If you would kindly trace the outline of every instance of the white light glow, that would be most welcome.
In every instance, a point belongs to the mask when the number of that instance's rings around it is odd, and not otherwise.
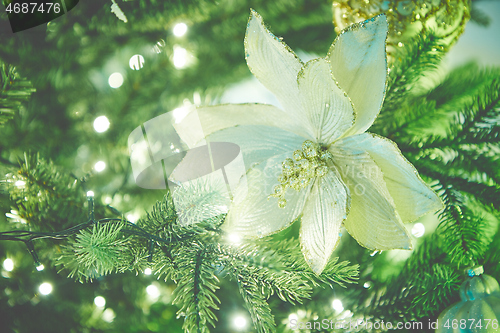
[[[173,29],[173,34],[177,37],[181,37],[185,35],[188,29],[188,26],[184,23],[179,23],[175,25]]]
[[[115,72],[109,76],[108,82],[110,86],[110,87],[115,88],[115,89],[120,87],[123,83],[124,81],[123,77],[121,73]]]
[[[17,187],[24,187],[26,183],[26,182],[22,180],[19,180],[17,181],[13,184]]]
[[[342,302],[338,299],[334,299],[332,302],[332,308],[338,313],[342,312],[344,308]]]
[[[130,213],[131,214],[127,214],[126,217],[129,222],[134,223],[138,220],[138,216],[136,214]]]
[[[14,269],[14,263],[12,259],[8,258],[6,259],[5,259],[3,263],[3,267],[5,270],[10,272],[11,271]]]
[[[411,232],[414,236],[418,238],[423,236],[425,232],[425,226],[421,223],[415,223],[413,227],[412,228]]]
[[[371,286],[371,282],[365,282],[363,286],[364,288],[369,289]]]
[[[106,196],[104,199],[104,203],[108,205],[112,203],[112,198],[110,196]]]
[[[107,308],[103,313],[102,315],[102,319],[107,322],[110,323],[114,320],[115,316],[116,316],[114,312],[111,308]]]
[[[152,298],[158,298],[160,296],[160,292],[157,286],[150,284],[146,289],[147,294]]]
[[[139,54],[135,54],[137,55],[132,56],[129,61],[129,65],[131,69],[136,70],[142,69],[144,65],[144,61],[145,61],[143,56]]]
[[[176,68],[179,69],[185,68],[187,66],[188,54],[187,50],[175,44],[174,48],[173,59],[173,63]]]
[[[97,172],[102,172],[106,167],[106,163],[103,161],[99,161],[95,163],[94,168],[96,171]]]
[[[87,191],[87,197],[94,197],[94,192],[92,191]]]
[[[94,298],[94,304],[98,307],[103,308],[105,306],[106,302],[105,298],[101,296],[98,296]]]
[[[234,328],[238,330],[242,330],[246,328],[247,326],[247,319],[242,315],[237,315],[233,317],[232,322]]]
[[[144,274],[147,275],[151,275],[152,273],[152,272],[151,268],[147,268],[144,270]]]
[[[105,116],[98,116],[94,121],[93,125],[96,132],[101,133],[107,131],[110,125],[110,123],[107,117]]]
[[[37,266],[36,265],[36,270],[39,271],[43,271],[44,270],[44,266],[45,265],[41,264]]]
[[[42,295],[47,295],[51,293],[53,289],[52,285],[46,281],[39,286],[39,290]]]
[[[235,244],[239,244],[241,241],[241,237],[237,234],[232,233],[228,235],[228,238],[231,243]]]
[[[179,107],[181,108],[177,108],[172,111],[175,121],[175,123],[180,123],[185,117],[189,112],[189,109],[186,107]],[[171,146],[172,150],[174,148],[173,145]]]
[[[288,318],[289,322],[293,321],[297,321],[298,319],[298,315],[296,313],[292,313],[290,314],[289,314]]]

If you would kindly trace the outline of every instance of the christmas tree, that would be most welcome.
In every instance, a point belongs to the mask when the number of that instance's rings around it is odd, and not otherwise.
[[[395,329],[408,332],[430,332],[458,327],[487,333],[498,331],[500,262],[500,161],[500,68],[469,63],[446,68],[446,57],[468,27],[489,25],[488,6],[466,0],[442,1],[305,1],[301,0],[253,1],[156,1],[81,1],[55,20],[15,33],[10,26],[15,2],[4,1],[0,25],[0,332],[383,332]],[[460,300],[459,306],[483,302],[472,318],[446,308]]]

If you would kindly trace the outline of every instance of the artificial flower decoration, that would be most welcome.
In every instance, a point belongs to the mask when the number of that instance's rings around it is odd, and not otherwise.
[[[387,67],[385,45],[388,27],[385,14],[346,28],[336,39],[326,57],[312,60],[304,64],[286,44],[267,30],[259,14],[252,10],[245,38],[246,61],[252,73],[277,97],[283,108],[260,104],[223,105],[200,108],[188,114],[176,127],[183,140],[193,147],[203,140],[230,142],[239,144],[248,170],[233,194],[233,201],[225,222],[225,229],[229,232],[250,236],[262,237],[282,230],[300,217],[300,241],[303,253],[312,270],[318,274],[322,272],[338,242],[341,224],[364,247],[377,250],[400,249],[411,249],[411,241],[402,222],[412,221],[424,214],[441,208],[442,203],[435,193],[422,181],[414,167],[404,158],[395,143],[385,138],[364,132],[371,126],[380,110],[384,99],[387,76]],[[204,135],[192,129],[190,124],[196,120],[202,124]]]

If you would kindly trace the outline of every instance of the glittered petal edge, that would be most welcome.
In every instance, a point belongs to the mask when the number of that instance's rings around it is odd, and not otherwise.
[[[362,133],[372,125],[380,110],[385,96],[387,81],[387,67],[386,42],[388,26],[385,14],[381,14],[368,20],[351,25],[342,31],[333,42],[327,55],[334,76],[340,86],[347,94],[353,103],[356,114],[356,122],[348,133],[350,135]]]

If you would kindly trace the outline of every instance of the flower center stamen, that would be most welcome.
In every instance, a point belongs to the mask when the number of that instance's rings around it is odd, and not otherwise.
[[[269,195],[268,200],[272,197],[278,198],[278,207],[285,208],[287,203],[285,196],[287,188],[291,188],[297,191],[304,189],[317,177],[321,177],[327,174],[328,168],[326,164],[328,160],[332,158],[331,153],[324,147],[307,139],[302,145],[301,150],[294,151],[293,155],[293,159],[287,158],[282,164],[282,173],[278,176],[279,185],[274,186],[274,193]]]

